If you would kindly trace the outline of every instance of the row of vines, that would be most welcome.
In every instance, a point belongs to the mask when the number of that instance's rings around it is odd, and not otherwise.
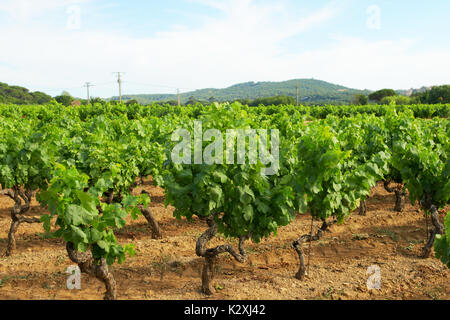
[[[127,216],[137,219],[142,214],[151,226],[153,239],[161,239],[162,233],[149,208],[150,198],[148,194],[134,195],[133,191],[145,177],[152,176],[155,184],[165,189],[165,204],[175,207],[174,218],[191,220],[196,216],[205,222],[206,230],[198,239],[194,253],[203,259],[202,292],[212,294],[213,269],[218,255],[226,252],[241,262],[246,261],[245,241],[257,242],[276,234],[278,229],[294,221],[297,215],[309,213],[315,220],[322,221],[322,226],[317,232],[300,236],[292,243],[301,264],[295,278],[303,281],[306,271],[303,246],[306,242],[317,241],[332,224],[341,223],[359,207],[359,213],[365,215],[365,203],[377,181],[383,181],[388,192],[395,192],[397,199],[396,210],[401,211],[407,194],[412,203],[419,203],[425,215],[431,217],[432,227],[421,257],[430,257],[433,246],[437,257],[450,267],[450,214],[441,222],[439,211],[449,204],[450,192],[450,140],[449,105],[430,106],[424,105],[393,107],[385,106],[297,107],[291,106],[250,108],[236,103],[230,104],[192,107],[100,105],[69,108],[52,104],[45,106],[24,106],[0,105],[0,194],[9,197],[13,203],[6,255],[12,255],[16,247],[15,234],[22,223],[42,223],[46,231],[56,238],[64,239],[69,258],[84,272],[102,281],[106,288],[105,299],[117,299],[116,282],[108,267],[134,255],[134,245],[121,246],[114,233],[125,226]],[[194,152],[188,152],[192,158],[191,164],[174,163],[170,157],[180,141],[174,138],[173,132],[181,127],[192,135],[201,134],[201,150],[211,150],[230,129],[250,129],[279,131],[279,167],[275,175],[265,175],[261,172],[269,164],[250,160],[251,154],[245,154],[243,164],[228,164],[228,154],[212,152],[214,161],[210,163],[196,162]],[[237,250],[227,243],[210,249],[207,243],[218,234],[240,240]],[[39,219],[27,217],[33,195],[48,212]],[[270,140],[266,137],[259,142],[259,150],[274,151]],[[211,136],[204,133],[211,128],[217,133]],[[200,134],[195,124],[200,122],[202,126]],[[233,158],[240,150],[234,149]]]

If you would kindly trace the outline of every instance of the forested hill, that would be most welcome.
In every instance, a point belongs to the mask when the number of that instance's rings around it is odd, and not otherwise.
[[[296,99],[296,86],[299,85],[299,99],[301,104],[317,104],[321,103],[340,104],[351,104],[354,100],[354,96],[358,94],[368,94],[370,91],[364,91],[348,88],[323,81],[311,79],[300,79],[281,82],[250,82],[234,85],[228,88],[222,89],[203,89],[185,93],[181,95],[183,103],[194,100],[204,102],[211,102],[216,101],[220,102],[240,100],[252,100],[262,98],[277,96],[290,96]],[[176,94],[144,94],[142,95],[126,95],[123,99],[128,100],[134,99],[141,103],[145,104],[155,102],[170,101],[177,100]],[[118,100],[118,97],[113,97],[112,100]]]
[[[23,105],[28,104],[45,104],[51,101],[52,97],[44,93],[40,92],[31,92],[27,89],[19,86],[10,86],[7,84],[0,82],[0,103]]]

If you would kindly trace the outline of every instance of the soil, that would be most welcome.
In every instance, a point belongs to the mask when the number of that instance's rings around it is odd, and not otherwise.
[[[213,296],[205,296],[200,292],[201,286],[200,272],[204,261],[194,254],[197,237],[207,229],[205,222],[196,219],[192,222],[177,220],[172,216],[173,208],[163,206],[164,194],[162,189],[152,186],[151,181],[146,181],[145,185],[134,191],[139,194],[143,188],[150,193],[152,198],[151,210],[160,224],[164,239],[152,240],[150,227],[143,216],[135,221],[130,220],[126,227],[116,233],[120,243],[135,243],[137,253],[133,258],[129,257],[123,265],[113,264],[111,270],[117,282],[118,299],[161,300],[196,300],[209,299],[232,300],[275,300],[330,299],[354,300],[371,299],[383,300],[424,299],[450,299],[450,270],[432,254],[430,259],[420,259],[419,255],[426,239],[426,228],[424,215],[417,206],[407,204],[403,213],[394,212],[395,195],[387,193],[381,184],[372,190],[372,196],[367,202],[367,216],[357,216],[358,209],[343,225],[333,225],[320,241],[312,243],[309,272],[304,282],[294,279],[299,265],[298,256],[291,246],[292,242],[301,235],[309,233],[311,220],[309,215],[299,215],[294,223],[279,229],[278,236],[263,240],[260,244],[247,243],[249,259],[246,263],[234,262],[229,254],[219,256],[214,282],[216,291]],[[67,257],[64,241],[45,237],[42,224],[20,225],[17,235],[17,248],[12,257],[5,257],[12,202],[9,198],[0,195],[0,299],[52,300],[95,300],[102,299],[105,289],[103,284],[95,278],[82,274],[81,290],[68,290],[66,269],[74,264]],[[381,270],[381,289],[367,289],[367,281],[371,274],[367,272],[368,268],[376,264]],[[29,216],[39,216],[46,212],[34,201]],[[236,247],[237,241],[217,237],[209,246],[232,242]],[[316,220],[313,225],[316,230],[322,225]],[[308,254],[309,244],[305,244],[305,253]]]

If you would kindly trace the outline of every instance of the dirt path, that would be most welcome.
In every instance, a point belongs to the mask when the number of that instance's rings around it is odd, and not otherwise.
[[[418,258],[426,234],[423,214],[415,207],[408,204],[402,213],[393,212],[394,195],[388,194],[380,184],[374,189],[368,203],[367,217],[353,215],[344,224],[331,227],[331,233],[326,233],[322,240],[312,245],[310,274],[304,283],[293,278],[298,268],[298,257],[290,245],[298,236],[309,232],[310,219],[308,215],[298,217],[294,223],[279,230],[278,236],[267,239],[259,244],[247,243],[249,261],[243,264],[232,261],[229,255],[220,256],[215,282],[217,292],[212,298],[200,294],[200,272],[202,261],[195,254],[195,243],[198,236],[206,229],[204,223],[197,220],[193,223],[175,220],[172,216],[173,208],[165,208],[162,202],[164,198],[162,189],[146,185],[145,189],[152,195],[152,211],[160,223],[165,238],[161,240],[151,240],[150,230],[144,218],[132,222],[117,234],[121,243],[134,242],[137,251],[136,256],[128,259],[123,265],[113,265],[112,272],[117,281],[119,299],[183,300],[196,299],[284,299],[450,299],[450,272],[445,265],[435,258],[425,260]],[[67,291],[65,270],[73,264],[67,257],[63,241],[44,238],[42,225],[21,225],[17,235],[17,250],[13,257],[0,256],[0,299],[102,299],[104,287],[98,280],[82,274],[82,290]],[[0,197],[0,254],[5,253],[10,220],[9,211],[12,204],[7,197]],[[367,267],[377,264],[381,270],[381,290],[368,290],[366,284],[368,278]],[[43,212],[34,201],[30,215],[39,215]],[[226,239],[216,239],[210,245],[224,243]],[[315,226],[319,227],[320,223],[315,221]]]

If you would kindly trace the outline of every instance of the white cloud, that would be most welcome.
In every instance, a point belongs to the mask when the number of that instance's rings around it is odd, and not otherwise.
[[[368,88],[372,89],[391,88],[415,88],[425,85],[435,85],[449,83],[450,65],[445,62],[450,61],[450,53],[449,49],[427,48],[422,49],[419,42],[409,39],[401,39],[397,41],[369,41],[357,38],[348,38],[343,37],[335,39],[333,44],[324,49],[310,51],[293,55],[288,59],[279,62],[281,68],[288,63],[298,72],[302,71],[317,79],[324,79],[328,81],[361,89]],[[289,74],[289,67],[281,71]],[[291,72],[291,77],[296,75]]]
[[[420,52],[413,50],[414,43],[386,41],[371,42],[352,38],[335,38],[326,48],[287,54],[280,43],[302,32],[308,32],[335,17],[341,9],[332,3],[315,12],[300,17],[292,13],[282,4],[262,4],[251,0],[227,1],[200,0],[203,4],[211,6],[221,11],[221,17],[215,20],[207,18],[194,28],[176,28],[145,38],[134,38],[128,35],[109,31],[82,29],[78,31],[70,31],[63,25],[57,30],[48,28],[44,25],[16,26],[12,29],[0,29],[0,36],[9,49],[0,51],[0,81],[25,85],[32,89],[56,88],[49,93],[58,94],[65,88],[69,89],[78,86],[78,90],[68,90],[75,95],[84,95],[83,83],[88,80],[97,84],[110,81],[109,85],[93,87],[93,94],[108,97],[116,94],[113,71],[126,71],[125,81],[140,83],[162,84],[182,88],[223,87],[239,82],[250,81],[278,81],[301,77],[321,79],[357,88],[400,87],[420,86],[426,84],[445,82],[450,67],[440,64],[450,60],[448,51],[431,49]],[[143,93],[167,91],[157,87],[136,86],[125,82],[124,88],[125,93]],[[57,2],[67,5],[74,2],[45,0],[47,11]]]

